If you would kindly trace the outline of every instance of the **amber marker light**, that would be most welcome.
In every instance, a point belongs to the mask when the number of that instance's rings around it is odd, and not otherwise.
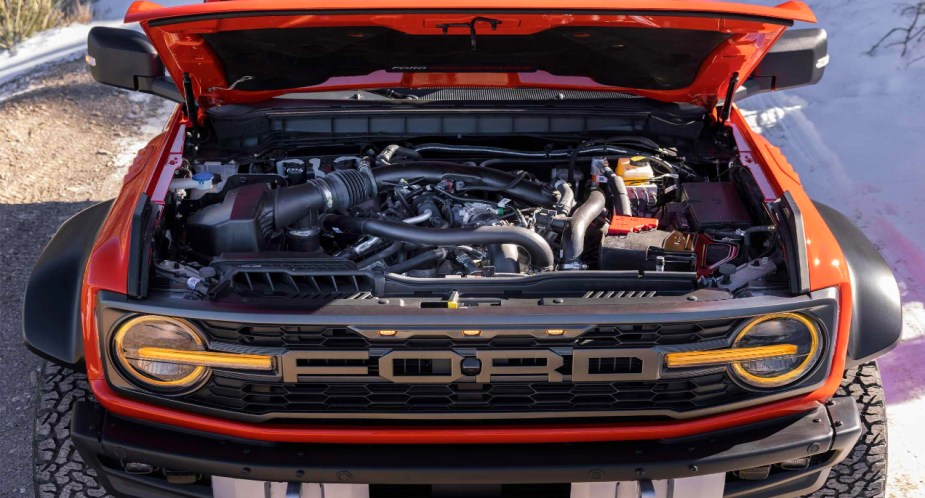
[[[138,360],[150,361],[217,368],[244,370],[270,371],[274,369],[273,357],[265,355],[242,354],[201,351],[176,350],[152,347],[143,347],[138,350],[136,355]]]
[[[666,364],[669,368],[692,367],[720,365],[749,361],[769,359],[796,355],[798,351],[798,346],[790,344],[729,349],[689,352],[667,353],[666,358]]]

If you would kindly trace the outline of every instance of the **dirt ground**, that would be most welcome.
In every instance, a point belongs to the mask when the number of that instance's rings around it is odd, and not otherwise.
[[[96,202],[114,197],[118,190],[124,170],[136,150],[159,131],[155,123],[162,123],[170,107],[161,100],[108,88],[93,82],[80,60],[57,65],[0,89],[0,257],[0,401],[0,496],[32,496],[31,441],[35,392],[40,361],[23,348],[21,337],[21,305],[26,283],[35,260],[60,224],[70,216]]]

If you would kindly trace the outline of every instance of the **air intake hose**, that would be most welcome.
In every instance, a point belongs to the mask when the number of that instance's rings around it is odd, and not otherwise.
[[[603,212],[606,202],[604,194],[599,190],[592,190],[585,202],[575,209],[569,225],[563,235],[562,248],[563,252],[561,266],[565,270],[575,270],[580,269],[580,258],[584,250],[585,237],[590,224]]]
[[[387,240],[395,240],[430,246],[442,246],[508,244],[514,244],[524,248],[531,255],[531,265],[538,269],[551,269],[553,265],[553,252],[548,242],[535,232],[526,228],[510,226],[483,226],[471,228],[456,228],[442,229],[421,227],[398,222],[329,214],[322,217],[321,222],[324,229],[328,231],[336,229],[350,233],[374,236]]]
[[[376,196],[377,192],[376,184],[368,168],[361,170],[342,170],[331,173],[323,178],[311,180],[303,184],[272,190],[267,193],[264,205],[273,210],[274,226],[279,229],[289,226],[313,211],[320,212],[345,209]]]

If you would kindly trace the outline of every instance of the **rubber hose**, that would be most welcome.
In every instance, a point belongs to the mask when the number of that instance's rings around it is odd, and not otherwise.
[[[563,253],[562,265],[563,269],[580,269],[580,257],[584,251],[584,243],[587,230],[592,222],[601,214],[605,207],[606,201],[604,194],[599,190],[592,190],[586,201],[575,210],[568,228],[563,235],[562,247]]]
[[[625,183],[622,177],[618,175],[613,175],[609,181],[614,197],[614,209],[616,214],[626,216],[632,216],[632,210]]]
[[[276,189],[266,193],[264,205],[272,209],[275,228],[279,229],[289,226],[313,211],[343,210],[373,197],[377,194],[376,186],[368,170],[342,170],[331,173],[323,178],[311,180],[303,184]]]
[[[398,240],[422,245],[439,246],[509,244],[514,244],[524,248],[531,255],[531,264],[538,269],[551,269],[554,263],[553,252],[547,241],[534,231],[525,228],[512,226],[484,226],[469,228],[456,228],[440,229],[421,227],[390,221],[329,214],[322,217],[321,222],[325,230],[330,231],[336,229],[352,233],[376,236],[388,240]]]
[[[435,266],[443,261],[448,256],[448,251],[443,248],[438,248],[429,250],[408,259],[400,263],[387,267],[385,272],[392,273],[404,273],[408,271],[420,268],[424,266]]]
[[[356,268],[362,269],[372,265],[377,262],[381,261],[393,255],[399,251],[404,243],[400,241],[396,241],[378,253],[372,255],[356,264]]]
[[[568,183],[561,180],[555,184],[557,189],[561,195],[556,207],[558,213],[561,214],[568,215],[574,207],[575,202],[574,197],[574,192]]]

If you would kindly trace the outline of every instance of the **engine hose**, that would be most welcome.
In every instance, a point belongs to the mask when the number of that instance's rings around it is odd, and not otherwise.
[[[555,186],[560,193],[560,198],[556,205],[556,209],[559,214],[568,215],[574,207],[575,203],[574,196],[574,192],[569,183],[559,179]]]
[[[400,241],[396,241],[391,244],[381,251],[363,260],[359,261],[356,265],[357,268],[362,269],[366,268],[395,254],[401,249],[404,243]]]
[[[632,216],[632,209],[625,182],[622,177],[616,174],[609,166],[602,167],[602,172],[608,180],[608,188],[613,200],[613,207],[615,214],[626,216]]]
[[[614,175],[609,181],[614,197],[614,210],[616,214],[627,216],[632,216],[632,210],[625,183],[622,177],[618,175]]]
[[[447,177],[460,177],[471,184],[497,188],[511,187],[504,192],[506,196],[534,205],[544,207],[552,207],[556,201],[555,196],[541,185],[528,181],[517,181],[517,175],[499,170],[482,168],[449,162],[427,161],[423,160],[374,168],[372,172],[378,185],[394,184],[402,180],[422,179],[429,182],[438,182]]]
[[[591,223],[603,212],[606,202],[604,194],[599,190],[592,190],[586,200],[573,213],[569,226],[564,233],[562,243],[563,256],[561,266],[564,270],[576,270],[581,268],[580,258],[584,250],[585,235]]]
[[[447,249],[441,248],[429,250],[394,265],[385,268],[387,273],[403,273],[426,266],[436,266],[446,259],[448,253]]]
[[[281,229],[296,222],[311,212],[316,211],[343,210],[376,196],[377,188],[369,169],[361,170],[342,170],[331,173],[322,178],[311,180],[303,184],[276,189],[266,192],[263,204],[267,208],[272,209],[273,223],[276,229]]]
[[[339,230],[351,233],[369,235],[388,240],[397,240],[417,244],[435,246],[514,244],[524,248],[530,255],[532,265],[538,269],[551,269],[554,263],[554,255],[549,243],[534,231],[525,228],[512,226],[484,226],[468,228],[457,228],[439,229],[422,227],[391,221],[329,214],[322,217],[321,221],[323,228],[327,231]]]
[[[415,160],[421,159],[420,153],[414,150],[403,147],[394,144],[386,147],[377,155],[376,160],[377,165],[382,166],[389,165],[395,157],[403,157]]]

